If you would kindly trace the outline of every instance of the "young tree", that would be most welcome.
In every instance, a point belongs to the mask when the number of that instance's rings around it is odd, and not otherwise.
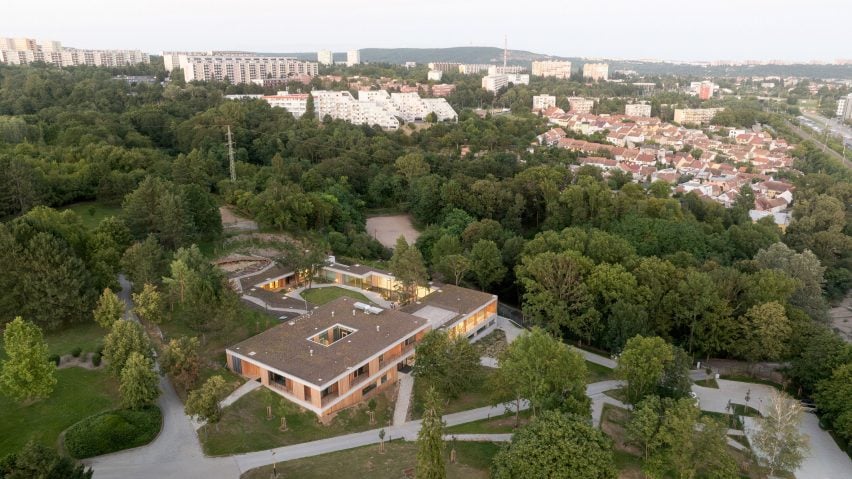
[[[516,406],[516,422],[519,411],[520,399],[527,399],[534,410],[559,410],[582,417],[588,417],[590,413],[590,402],[585,393],[585,386],[588,373],[584,360],[581,355],[571,350],[563,343],[540,328],[534,328],[529,332],[523,333],[503,352],[498,360],[499,367],[494,374],[492,387],[495,392],[495,402],[500,403],[514,402]]]
[[[186,414],[207,422],[212,423],[218,422],[221,416],[220,397],[225,393],[226,384],[225,380],[220,376],[212,376],[198,389],[191,391],[185,405],[185,410]]]
[[[436,268],[446,279],[452,279],[453,283],[458,286],[463,278],[472,269],[472,263],[467,257],[461,254],[453,254],[440,258],[436,264]]]
[[[402,235],[397,240],[393,254],[390,261],[390,270],[399,282],[400,295],[403,302],[407,302],[416,298],[418,286],[426,285],[427,279],[427,273],[420,250],[415,246],[409,244]]]
[[[799,432],[799,427],[802,414],[802,408],[798,401],[779,391],[773,391],[767,415],[756,419],[757,427],[752,439],[752,444],[760,461],[765,463],[768,470],[768,476],[772,477],[776,471],[793,472],[799,467],[807,455],[808,449],[808,436]]]
[[[438,392],[442,398],[448,400],[456,397],[478,381],[481,375],[480,362],[479,356],[475,348],[463,337],[450,338],[447,332],[440,330],[433,330],[426,334],[416,348],[417,359],[412,370],[412,375]]]
[[[437,392],[430,388],[426,395],[425,409],[418,434],[417,444],[418,448],[416,474],[418,478],[433,479],[446,479],[446,468],[444,456],[443,428],[442,411],[441,403]]]
[[[121,396],[122,404],[125,408],[138,409],[151,405],[155,402],[160,393],[158,386],[158,376],[153,367],[153,362],[148,358],[137,352],[132,352],[128,358],[121,372],[119,390]]]
[[[106,288],[99,299],[93,314],[95,320],[99,325],[105,329],[110,329],[113,323],[118,320],[122,319],[125,309],[125,305],[110,288]]]
[[[72,459],[58,454],[54,448],[45,446],[32,440],[20,450],[10,454],[0,460],[0,477],[11,479],[40,478],[49,479],[91,479],[93,474],[92,469],[76,463]]]
[[[125,365],[131,354],[135,352],[149,359],[152,355],[150,342],[139,324],[128,320],[118,320],[113,323],[110,333],[106,336],[104,346],[103,356],[107,363],[108,370],[114,375],[119,377]]]
[[[502,281],[506,273],[506,269],[503,265],[502,257],[500,251],[495,242],[488,240],[480,240],[473,245],[469,255],[472,271],[481,290],[485,291],[493,284]]]
[[[667,364],[673,360],[673,351],[672,346],[659,337],[648,337],[636,336],[628,341],[620,357],[615,371],[618,377],[627,381],[626,391],[628,400],[631,404],[636,405],[646,396],[654,391],[660,383]]]
[[[626,437],[629,442],[636,445],[642,449],[644,458],[647,462],[655,445],[655,439],[660,428],[663,414],[663,404],[660,397],[652,395],[646,397],[636,405],[626,428]]]
[[[677,478],[693,478],[701,471],[712,471],[712,477],[730,479],[738,478],[738,470],[735,462],[728,452],[727,439],[727,426],[720,421],[707,417],[700,417],[700,411],[690,398],[673,401],[669,399],[664,400],[664,415],[657,434],[653,441],[651,459],[646,462],[645,473],[652,477],[665,477],[671,473]]]
[[[494,458],[492,464],[492,478],[497,479],[534,478],[560,478],[613,479],[617,477],[617,471],[614,460],[611,441],[603,432],[594,428],[584,418],[548,410],[514,434],[511,443],[503,448]]]
[[[164,316],[164,312],[162,296],[154,284],[146,283],[140,293],[132,293],[132,297],[135,311],[142,319],[157,324],[161,323]]]
[[[183,336],[176,339],[171,339],[164,351],[160,359],[160,363],[163,368],[175,381],[179,386],[187,390],[195,385],[199,375],[200,365],[200,360],[198,352],[199,348],[199,341],[197,337],[189,337]]]
[[[4,347],[6,359],[0,363],[0,389],[6,395],[19,400],[32,400],[38,398],[46,398],[51,394],[56,384],[55,371],[55,365],[48,357],[48,348],[41,331],[36,325],[17,316],[13,321],[7,324],[4,333]]]

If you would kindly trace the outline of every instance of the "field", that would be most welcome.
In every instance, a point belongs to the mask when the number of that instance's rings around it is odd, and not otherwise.
[[[367,297],[360,293],[346,289],[332,286],[328,287],[305,289],[301,294],[304,299],[315,305],[322,305],[341,297],[347,297],[366,303],[372,303]]]
[[[15,451],[32,439],[49,446],[55,446],[60,433],[77,422],[93,414],[116,407],[118,400],[117,382],[103,370],[88,370],[74,367],[56,371],[57,385],[50,397],[27,405],[22,405],[4,396],[0,396],[0,457]]]
[[[120,205],[110,205],[92,201],[93,202],[82,202],[73,204],[61,209],[73,211],[79,215],[87,229],[95,229],[103,219],[120,214],[121,210]]]
[[[374,445],[276,464],[278,477],[308,479],[322,479],[332,477],[336,479],[394,479],[413,477],[413,469],[416,464],[417,445],[413,442],[394,441],[385,444],[385,452],[381,453],[378,445]],[[499,444],[483,442],[456,442],[454,446],[448,443],[445,452],[447,460],[447,479],[485,479],[489,477],[489,470],[492,459],[500,448]],[[242,479],[268,479],[272,473],[272,465],[251,470],[243,474]],[[450,450],[453,446],[456,451],[457,463],[449,464]],[[411,470],[412,476],[404,475]]]
[[[413,244],[421,234],[413,227],[410,216],[406,215],[393,215],[391,216],[376,216],[367,218],[366,225],[366,229],[368,233],[379,241],[383,245],[391,249],[395,247],[396,241],[402,235],[409,244]]]
[[[311,441],[356,432],[379,428],[389,423],[393,413],[393,404],[391,391],[375,396],[377,405],[374,424],[370,424],[366,404],[342,411],[327,426],[319,423],[315,414],[303,410],[298,406],[265,388],[260,388],[248,394],[232,405],[224,409],[221,421],[217,424],[202,427],[199,434],[205,453],[212,455],[221,455],[248,452]],[[282,416],[286,418],[288,430],[283,432],[279,430]],[[272,407],[272,419],[267,419],[267,406]]]

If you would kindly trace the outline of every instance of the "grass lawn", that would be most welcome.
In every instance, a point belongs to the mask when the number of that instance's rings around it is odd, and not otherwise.
[[[602,365],[588,361],[586,361],[586,365],[589,372],[588,384],[603,381],[616,379],[614,370]]]
[[[298,406],[265,388],[260,388],[248,394],[232,405],[224,409],[222,418],[219,423],[202,427],[199,434],[205,453],[212,455],[222,455],[249,452],[311,441],[356,432],[381,428],[390,422],[393,412],[393,404],[389,392],[374,396],[377,402],[376,415],[376,424],[370,424],[366,404],[342,411],[327,426],[319,423],[314,413],[302,410]],[[279,430],[282,415],[286,418],[288,431],[283,432]],[[273,418],[267,421],[267,406],[271,406]]]
[[[310,303],[317,305],[322,305],[341,297],[348,297],[358,301],[372,304],[372,302],[364,295],[360,293],[346,289],[332,286],[332,287],[313,288],[302,291],[301,296]]]
[[[492,405],[491,404],[489,391],[487,386],[488,378],[495,373],[495,369],[480,366],[482,372],[480,381],[476,384],[472,385],[469,391],[462,393],[458,398],[450,400],[444,407],[444,415],[448,414]],[[415,379],[413,391],[411,414],[413,419],[417,419],[422,416],[427,387],[424,382]]]
[[[604,394],[620,401],[624,403],[628,403],[628,401],[625,388],[611,389],[613,390],[604,391]]]
[[[379,445],[373,445],[280,463],[276,466],[279,477],[310,479],[322,479],[332,477],[336,479],[397,479],[405,477],[402,472],[416,467],[417,444],[413,442],[394,441],[385,444],[385,453],[379,452]],[[484,442],[456,442],[454,446],[448,443],[445,451],[448,479],[487,479],[492,458],[499,450],[500,444]],[[272,472],[272,465],[251,470],[242,475],[242,479],[268,479]],[[454,447],[456,451],[457,463],[449,464],[450,449]]]
[[[445,434],[494,434],[511,433],[515,431],[515,412],[510,412],[499,416],[475,421],[445,428]],[[523,426],[529,422],[532,413],[530,409],[520,411],[520,425]]]
[[[93,352],[102,344],[107,331],[92,320],[87,322],[73,325],[54,331],[45,332],[45,339],[48,344],[50,354],[56,354],[61,356],[66,354],[70,354],[75,347],[80,347],[84,352]]]
[[[0,457],[17,450],[31,438],[46,445],[54,447],[61,432],[82,419],[96,413],[116,407],[119,399],[116,381],[103,370],[88,370],[80,368],[68,368],[56,371],[57,384],[50,398],[27,405],[22,405],[4,396],[0,396]]]
[[[81,217],[83,224],[89,229],[95,229],[104,218],[118,215],[121,211],[121,206],[117,204],[113,205],[92,201],[90,202],[82,202],[73,204],[61,209],[62,211],[67,210],[73,211]]]
[[[200,344],[200,353],[202,360],[199,384],[211,376],[220,374],[227,381],[230,387],[230,393],[246,380],[231,372],[225,366],[225,348],[259,333],[281,322],[276,318],[254,309],[240,302],[236,314],[226,316],[232,319],[214,327],[202,328],[189,322],[178,306],[171,314],[169,318],[159,326],[164,336],[163,343],[167,343],[170,339],[185,336],[198,337]],[[184,401],[188,393],[175,384],[175,390]],[[148,333],[150,337],[161,347],[157,334]]]
[[[719,389],[718,383],[717,382],[715,378],[711,378],[707,379],[699,380],[695,381],[696,385],[704,387],[711,388]]]

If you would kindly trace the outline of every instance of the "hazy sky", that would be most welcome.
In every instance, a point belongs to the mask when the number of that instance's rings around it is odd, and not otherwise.
[[[508,35],[510,48],[562,56],[679,59],[785,59],[796,60],[852,58],[852,0],[587,0],[491,1],[471,0],[370,0],[358,1],[322,0],[265,2],[205,0],[9,0],[0,10],[0,36],[20,36],[60,40],[64,45],[85,48],[133,48],[155,53],[165,50],[195,50],[226,49],[271,52],[313,51],[321,48],[342,51],[351,48],[396,47],[502,46],[504,34]]]

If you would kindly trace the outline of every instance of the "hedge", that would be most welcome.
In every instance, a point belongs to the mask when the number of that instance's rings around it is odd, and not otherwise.
[[[162,422],[161,410],[155,406],[138,410],[121,409],[109,411],[90,416],[73,425],[65,432],[64,443],[69,454],[74,458],[81,459],[109,453],[140,446],[149,443],[156,437],[160,430]]]

